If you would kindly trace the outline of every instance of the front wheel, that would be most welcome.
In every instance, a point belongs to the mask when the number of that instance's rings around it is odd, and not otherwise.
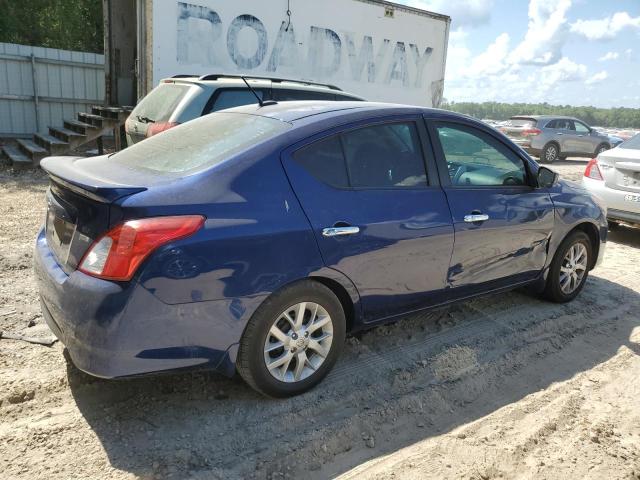
[[[346,321],[341,303],[331,290],[316,281],[302,281],[274,294],[263,303],[254,314],[248,324],[241,340],[236,368],[245,381],[254,389],[268,396],[277,397],[293,396],[307,391],[319,383],[333,367],[341,351],[346,336]]]
[[[608,150],[609,150],[609,146],[605,144],[602,144],[596,149],[595,154],[596,157],[602,153]]]
[[[592,247],[590,239],[584,232],[579,231],[571,234],[562,242],[555,255],[549,270],[544,295],[547,299],[559,303],[571,301],[580,293],[587,279],[592,257]]]

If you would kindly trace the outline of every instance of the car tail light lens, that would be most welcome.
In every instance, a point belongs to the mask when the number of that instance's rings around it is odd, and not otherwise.
[[[584,176],[592,179],[599,180],[604,180],[602,174],[598,165],[597,159],[594,158],[589,161],[585,170]]]
[[[122,281],[130,280],[142,262],[157,248],[170,242],[190,236],[201,228],[205,220],[204,216],[196,215],[189,216],[175,216],[159,217],[131,220],[116,226],[101,237],[92,245],[84,256],[80,264],[79,270],[89,275],[104,279]]]
[[[522,131],[521,134],[523,136],[536,136],[542,133],[543,132],[539,129],[535,128],[530,128]]]
[[[175,122],[157,122],[149,125],[146,133],[146,137],[150,137],[179,125],[179,123]]]

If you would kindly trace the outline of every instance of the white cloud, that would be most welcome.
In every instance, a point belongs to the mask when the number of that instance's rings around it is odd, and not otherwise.
[[[607,72],[603,70],[603,71],[597,73],[586,80],[585,83],[587,85],[591,85],[602,82],[608,78],[608,74]]]
[[[540,65],[547,65],[555,63],[560,59],[567,32],[567,21],[565,14],[571,6],[573,0],[530,0],[528,14],[529,18],[528,29],[522,42],[515,48],[510,57],[512,63]]]
[[[618,35],[621,31],[627,28],[631,28],[640,29],[640,16],[636,17],[632,17],[626,12],[618,12],[610,16],[596,20],[584,20],[580,19],[571,24],[571,32],[579,34],[590,40],[606,40],[611,39]]]
[[[619,53],[617,52],[610,52],[612,51],[608,52],[597,60],[601,62],[611,60],[615,60],[619,58]]]
[[[475,57],[463,72],[469,76],[496,75],[504,72],[507,68],[506,60],[509,53],[510,36],[506,33],[501,33],[493,43],[489,45],[485,51]]]
[[[463,2],[459,1],[443,0],[410,0],[402,2],[414,7],[448,15],[452,18],[452,23],[454,27],[459,27],[464,26],[471,27],[485,24],[489,22],[494,5],[494,0],[467,0]]]
[[[624,53],[625,57],[629,60],[633,59],[633,50],[630,48],[629,48],[624,51]]]
[[[558,83],[563,82],[582,80],[586,78],[587,70],[586,65],[577,63],[566,57],[562,57],[559,61],[554,64],[543,67],[540,70],[540,79],[541,83],[547,86],[554,86]]]

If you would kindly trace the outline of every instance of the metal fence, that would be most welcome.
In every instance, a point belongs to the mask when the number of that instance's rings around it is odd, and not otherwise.
[[[103,104],[105,92],[104,55],[82,52],[70,51],[5,43],[0,43],[0,136],[11,136],[16,137],[29,136],[37,132],[46,133],[49,126],[62,127],[64,118],[73,119],[77,111],[88,111],[91,104]]]

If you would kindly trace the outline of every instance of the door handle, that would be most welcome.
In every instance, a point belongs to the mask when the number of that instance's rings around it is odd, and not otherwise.
[[[470,223],[481,222],[485,221],[489,219],[489,215],[485,214],[472,214],[468,215],[464,215],[464,222]]]
[[[556,135],[562,135],[564,134],[560,132],[556,132]]]
[[[359,233],[360,231],[359,227],[355,226],[341,226],[339,227],[334,227],[324,228],[322,231],[322,235],[325,237],[329,237],[347,235],[351,235]]]

